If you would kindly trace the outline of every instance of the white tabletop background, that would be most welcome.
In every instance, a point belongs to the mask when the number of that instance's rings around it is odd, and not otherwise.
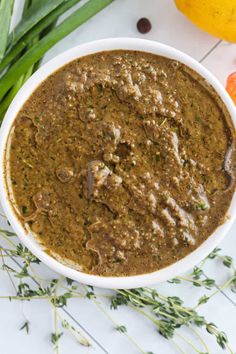
[[[226,78],[231,72],[236,71],[236,45],[221,41],[203,32],[186,19],[176,8],[172,0],[116,0],[112,4],[51,49],[44,58],[43,63],[65,50],[79,44],[96,39],[121,36],[146,38],[165,43],[183,51],[200,61],[225,85]],[[49,335],[53,332],[53,317],[51,305],[46,301],[40,300],[23,303],[0,299],[0,354],[52,354],[53,350]],[[80,326],[85,330],[92,344],[92,348],[85,348],[75,342],[73,338],[65,334],[60,340],[59,344],[60,354],[70,354],[85,353],[98,354],[102,353],[117,354],[123,353],[132,354],[140,353],[137,347],[125,335],[118,332],[114,329],[114,325],[91,300],[71,299],[66,309],[67,314],[62,311],[62,316],[71,316],[71,322]],[[151,351],[156,354],[180,353],[174,345],[160,336],[151,324],[140,315],[133,312],[126,307],[122,307],[117,311],[110,311],[108,302],[101,301],[102,306],[108,311],[116,322],[126,326],[130,335],[136,340],[144,352]],[[236,353],[236,295],[229,290],[221,292],[199,311],[203,315],[216,324],[227,333],[231,347]],[[207,291],[192,286],[172,285],[165,283],[155,286],[162,292],[183,297],[186,301],[186,305],[191,304]],[[226,254],[236,257],[236,223],[220,246]],[[0,295],[14,294],[14,290],[5,272],[0,271]],[[142,17],[148,17],[152,23],[152,30],[146,35],[139,34],[136,29],[136,21]],[[223,353],[213,338],[202,330],[202,334],[209,346],[211,354]],[[215,263],[207,268],[207,274],[215,277],[220,284],[226,273],[219,274]],[[24,314],[30,320],[30,335],[18,330],[24,321]],[[23,0],[17,0],[15,7],[15,21],[17,21]],[[180,341],[180,345],[187,354],[195,353],[191,347]],[[53,273],[42,265],[41,272],[45,278]],[[2,217],[1,224],[5,227],[5,221]],[[0,235],[0,245],[4,244]],[[181,329],[181,333],[187,332]]]

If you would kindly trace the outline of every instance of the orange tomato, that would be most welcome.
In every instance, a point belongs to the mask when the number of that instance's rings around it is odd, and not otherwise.
[[[234,72],[228,76],[226,84],[226,89],[229,94],[233,100],[236,105],[236,72]]]

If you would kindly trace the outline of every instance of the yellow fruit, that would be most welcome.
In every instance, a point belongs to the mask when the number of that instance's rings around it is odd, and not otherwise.
[[[228,41],[236,42],[236,0],[174,0],[179,10],[185,15],[194,23],[201,28],[207,32],[215,36]]]

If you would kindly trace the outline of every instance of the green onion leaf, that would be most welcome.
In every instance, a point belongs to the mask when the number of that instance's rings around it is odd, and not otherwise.
[[[0,61],[1,61],[5,53],[7,45],[8,34],[11,21],[11,17],[14,3],[14,0],[1,0],[0,3]]]
[[[37,36],[50,25],[57,20],[60,15],[61,15],[76,4],[82,0],[69,0],[65,2],[64,2],[44,18],[29,31],[24,35],[20,41],[19,41],[8,51],[0,64],[0,72],[2,72],[7,66],[27,45],[33,39]]]
[[[8,47],[11,47],[19,41],[24,35],[26,33],[40,21],[62,3],[65,0],[52,0],[48,1],[41,1],[33,2],[32,6],[27,10],[24,17],[10,34],[7,41]]]

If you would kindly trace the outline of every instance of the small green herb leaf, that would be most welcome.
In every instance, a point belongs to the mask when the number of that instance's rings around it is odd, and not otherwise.
[[[203,295],[198,301],[198,305],[201,305],[207,303],[209,299],[209,297],[205,295]]]
[[[72,285],[73,281],[72,279],[68,278],[66,278],[67,285],[70,286]]]
[[[207,258],[212,259],[214,259],[218,254],[221,250],[220,248],[216,247],[208,256]]]
[[[203,272],[204,271],[200,268],[196,266],[195,266],[192,273],[193,278],[196,280],[200,279],[201,275],[202,277]]]
[[[226,267],[231,268],[233,263],[233,261],[232,257],[228,256],[224,256],[223,259],[223,263]]]
[[[127,332],[127,328],[123,325],[119,325],[121,326],[117,326],[115,329],[121,333],[126,333]]]
[[[26,321],[20,328],[20,330],[25,330],[28,335],[29,332],[29,323],[30,325],[29,321]]]
[[[63,332],[59,333],[52,333],[51,336],[51,342],[55,345],[53,346],[58,347],[58,344],[59,340],[63,334]]]
[[[177,278],[172,278],[174,279],[168,280],[168,283],[176,284],[180,284],[181,282],[181,280]]]
[[[208,278],[202,282],[204,286],[208,289],[211,289],[214,285],[215,287],[215,280],[213,279]]]

